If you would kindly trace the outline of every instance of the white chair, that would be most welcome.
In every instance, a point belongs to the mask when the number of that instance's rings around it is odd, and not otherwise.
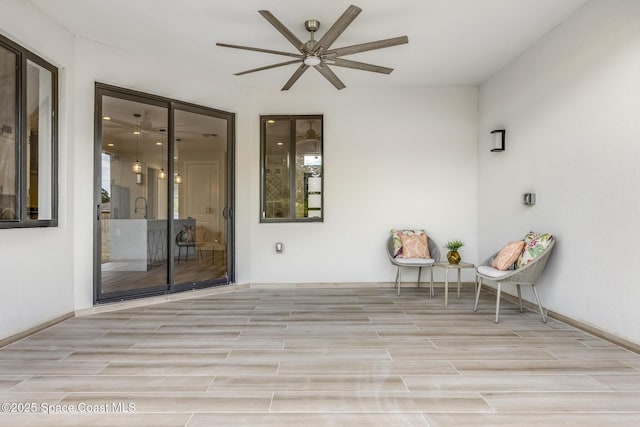
[[[535,286],[537,281],[544,269],[556,241],[555,236],[550,242],[549,246],[537,257],[532,261],[524,266],[514,270],[499,270],[492,267],[491,263],[498,253],[498,251],[490,257],[479,266],[476,271],[477,290],[474,308],[475,313],[477,310],[481,288],[484,280],[497,283],[496,296],[496,312],[495,323],[499,322],[499,314],[501,291],[502,284],[515,284],[517,288],[520,312],[523,312],[521,293],[521,285],[527,285],[531,286],[535,297],[544,323],[546,323],[546,318],[544,314],[543,307],[538,296]]]
[[[418,287],[420,284],[421,272],[423,268],[428,268],[430,271],[430,296],[434,296],[433,283],[433,265],[440,260],[440,252],[438,247],[432,239],[427,236],[429,251],[431,258],[427,259],[423,258],[408,258],[394,257],[393,237],[389,237],[387,244],[387,254],[392,265],[397,266],[397,272],[395,280],[395,285],[397,288],[398,295],[400,295],[401,279],[401,267],[418,267]]]

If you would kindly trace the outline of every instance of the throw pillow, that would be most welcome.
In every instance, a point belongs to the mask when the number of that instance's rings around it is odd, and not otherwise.
[[[522,253],[518,259],[516,264],[518,268],[522,267],[531,262],[543,253],[549,246],[553,238],[552,234],[546,233],[542,234],[533,232],[529,232],[524,238],[525,246]]]
[[[184,225],[182,230],[180,233],[179,241],[187,243],[195,241],[194,240],[194,232],[193,227],[185,225]]]
[[[402,258],[430,258],[427,236],[426,234],[408,235],[402,235],[400,236],[402,244]]]
[[[507,243],[501,250],[491,263],[491,266],[499,270],[503,271],[508,269],[514,265],[514,263],[518,258],[520,256],[525,245],[524,241],[520,240]]]
[[[425,234],[425,230],[398,230],[392,229],[391,231],[393,246],[393,257],[402,257],[402,242],[400,236],[403,235],[412,235]]]

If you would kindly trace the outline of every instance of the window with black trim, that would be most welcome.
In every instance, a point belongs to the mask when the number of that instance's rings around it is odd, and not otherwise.
[[[261,222],[323,222],[323,115],[266,115],[261,117]]]
[[[0,228],[57,226],[57,81],[58,71],[56,67],[29,51],[0,35]]]

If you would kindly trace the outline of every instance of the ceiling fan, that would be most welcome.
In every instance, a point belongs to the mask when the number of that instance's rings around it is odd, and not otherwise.
[[[389,47],[408,43],[408,36],[403,36],[332,49],[330,47],[352,22],[362,10],[358,6],[351,5],[325,33],[317,42],[313,36],[320,26],[320,22],[316,20],[307,20],[304,24],[306,29],[310,34],[310,38],[305,44],[266,9],[257,11],[270,23],[297,49],[299,53],[295,53],[222,43],[216,43],[217,46],[247,50],[286,56],[296,58],[296,59],[240,72],[234,75],[241,75],[283,66],[299,63],[299,66],[281,90],[288,90],[301,76],[309,67],[313,67],[339,90],[347,87],[328,66],[330,65],[386,74],[390,74],[394,69],[345,59],[340,57],[357,53]]]

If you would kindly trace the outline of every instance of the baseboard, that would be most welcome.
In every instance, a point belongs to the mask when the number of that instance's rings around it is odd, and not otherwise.
[[[394,282],[310,282],[308,283],[252,283],[248,285],[250,288],[259,289],[281,289],[304,288],[390,288],[395,288]],[[401,288],[414,288],[418,287],[417,282],[401,282]],[[474,282],[461,282],[461,289],[467,287],[475,287]],[[444,288],[444,282],[434,282],[434,288]],[[419,287],[424,288],[429,287],[429,282],[421,281]],[[449,289],[455,288],[458,282],[449,282]]]
[[[580,330],[636,353],[640,354],[640,344],[635,343],[602,330],[588,323],[582,322],[545,308],[545,315]],[[522,303],[524,308],[534,312],[540,313],[537,305],[523,299]],[[519,300],[516,296],[502,292],[501,298],[517,305]],[[483,286],[482,291],[496,296],[496,290],[489,286]]]
[[[55,318],[46,322],[40,324],[21,332],[2,339],[0,339],[0,349],[8,345],[28,337],[36,333],[62,322],[74,317],[75,316],[74,312],[70,312]]]
[[[288,289],[299,288],[303,289],[305,288],[309,289],[324,288],[386,288],[393,287],[394,283],[382,282],[310,282],[308,283],[253,283],[249,284],[249,287],[255,289]],[[412,285],[408,283],[407,287],[412,287]],[[413,283],[413,287],[416,287],[416,283]],[[424,282],[420,284],[424,287]],[[402,287],[406,286],[403,282]]]

